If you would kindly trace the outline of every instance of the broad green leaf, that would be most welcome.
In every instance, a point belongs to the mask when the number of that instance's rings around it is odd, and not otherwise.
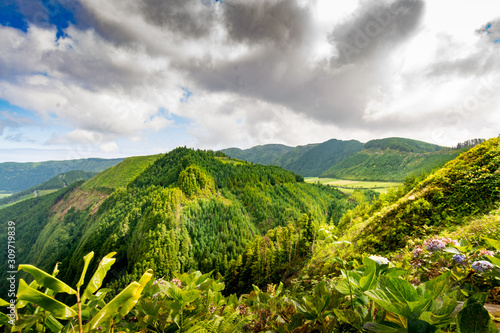
[[[172,298],[177,301],[183,303],[182,296],[182,290],[176,286],[172,286],[166,290],[166,293],[168,297]]]
[[[116,260],[115,258],[111,258],[117,253],[115,252],[111,252],[102,259],[99,264],[97,268],[89,282],[81,298],[82,303],[87,299],[95,292],[100,288],[107,273],[110,268]]]
[[[376,289],[378,290],[370,290],[363,292],[367,296],[380,306],[386,310],[395,314],[405,317],[411,316],[411,311],[406,303],[400,303],[394,302],[392,298],[390,297],[382,290]]]
[[[363,262],[365,265],[365,270],[363,276],[359,281],[359,285],[361,290],[364,291],[371,289],[372,289],[376,286],[377,280],[376,276],[377,266],[376,268],[377,263],[371,259],[367,258],[363,258]]]
[[[413,302],[418,300],[418,296],[416,291],[414,287],[408,282],[399,278],[386,277],[384,276],[379,279],[380,286],[388,295],[394,301],[404,303],[409,302]]]
[[[17,297],[18,299],[30,302],[38,305],[44,309],[52,313],[55,318],[63,319],[67,319],[75,316],[78,314],[74,310],[62,303],[32,288],[28,286],[26,282],[22,279],[20,279]]]
[[[442,250],[445,252],[455,254],[462,254],[462,252],[460,252],[457,248],[453,247],[447,247]]]
[[[500,241],[498,240],[493,239],[489,238],[485,238],[486,242],[491,246],[497,250],[500,250]]]
[[[349,324],[359,329],[361,328],[362,319],[359,314],[350,309],[333,309],[334,313],[336,317],[340,322],[344,322]]]
[[[408,272],[406,271],[408,270],[404,269],[395,267],[390,267],[392,268],[387,269],[385,273],[384,272],[384,276],[392,277],[396,278]]]
[[[373,332],[386,333],[408,333],[408,332],[405,328],[401,327],[394,323],[390,322],[382,322],[378,323],[374,322],[369,322],[364,324],[363,328],[366,330]]]
[[[457,315],[457,333],[498,333],[498,330],[495,325],[490,318],[488,311],[478,302],[466,305]]]
[[[119,312],[120,317],[124,317],[137,303],[141,295],[144,288],[148,282],[149,282],[153,275],[153,271],[149,268],[143,275],[139,281],[139,287],[136,291],[132,298],[131,298],[125,302],[120,310],[120,314]]]
[[[2,312],[0,312],[0,325],[8,325],[10,322],[11,318]]]
[[[449,279],[451,272],[449,271],[437,277],[422,284],[417,287],[417,292],[419,296],[427,298],[427,297],[431,297],[435,298],[440,295],[444,294],[444,292],[448,289],[449,285]]]
[[[408,332],[411,333],[435,333],[437,330],[437,328],[429,323],[425,321],[417,319],[412,318],[408,318]]]
[[[416,319],[417,318],[430,306],[432,302],[435,298],[433,297],[429,297],[427,298],[423,298],[417,301],[413,302],[409,302],[407,303],[412,313],[411,317]]]
[[[84,267],[82,271],[81,276],[77,284],[77,287],[78,289],[83,285],[85,277],[89,264],[92,259],[94,255],[94,251],[90,252],[83,258],[84,260]]]
[[[63,328],[64,326],[56,319],[51,315],[49,316],[48,316],[45,322],[45,326],[51,330],[53,332],[60,332]]]
[[[66,284],[60,280],[53,276],[41,270],[34,266],[30,265],[19,265],[18,270],[23,270],[27,272],[33,276],[36,282],[40,286],[42,286],[52,290],[57,293],[63,292],[69,294],[76,294],[76,291]]]
[[[128,300],[134,296],[134,294],[140,286],[138,282],[132,282],[95,315],[90,322],[86,324],[86,330],[94,330],[98,328],[101,324],[107,320],[113,315],[119,313],[120,309]]]
[[[29,302],[20,300],[18,299],[16,303],[16,309],[20,309],[26,306]],[[34,279],[29,285],[29,287],[33,288],[33,289],[37,290],[39,286],[38,285]]]
[[[492,263],[496,265],[496,266],[500,266],[500,259],[497,258],[492,256],[487,256],[487,257],[490,261]]]

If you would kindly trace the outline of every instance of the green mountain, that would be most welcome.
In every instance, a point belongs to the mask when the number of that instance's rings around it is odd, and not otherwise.
[[[320,175],[331,166],[340,162],[349,156],[363,149],[363,145],[360,141],[353,140],[345,141],[332,139],[313,147],[304,152],[299,158],[289,163],[281,166],[287,169],[300,174],[305,177],[311,177]]]
[[[304,183],[302,177],[276,166],[263,166],[229,158],[225,154],[178,148],[163,156],[130,158],[84,182],[77,182],[56,192],[18,203],[0,210],[0,220],[16,222],[16,262],[28,263],[49,271],[60,261],[58,278],[74,282],[79,276],[82,255],[94,250],[97,258],[116,250],[117,258],[110,286],[116,288],[138,278],[146,268],[152,268],[157,275],[170,279],[175,272],[183,272],[194,269],[225,275],[238,261],[248,243],[265,235],[270,229],[283,230],[282,242],[287,244],[282,253],[283,263],[261,262],[253,276],[260,282],[271,281],[278,272],[268,267],[280,267],[281,274],[303,260],[313,246],[312,227],[330,221],[338,222],[343,212],[352,205],[342,193],[330,187]],[[6,238],[0,238],[0,246],[6,248]],[[6,234],[6,224],[1,224],[0,232]],[[7,287],[2,274],[1,291]],[[6,256],[1,265],[7,265]],[[2,272],[7,272],[6,267],[2,266]],[[299,236],[307,232],[309,236]]]
[[[277,144],[270,144],[266,145],[262,145],[243,150],[238,148],[228,148],[221,151],[231,157],[255,163],[266,165],[279,165],[275,163],[276,159],[277,159],[291,151],[293,148],[285,145]]]
[[[335,178],[353,180],[388,181],[404,181],[408,176],[421,174],[423,172],[429,172],[442,166],[447,162],[458,156],[464,150],[449,149],[419,141],[400,138],[390,138],[386,139],[369,141],[365,144],[363,150],[349,156],[331,167],[322,173],[319,177],[328,178]]]
[[[302,146],[298,146],[294,148],[281,145],[270,145],[258,146],[244,150],[233,148],[223,150],[221,151],[232,157],[256,163],[271,165],[277,165],[306,177],[319,175],[333,165],[341,161],[348,156],[363,149],[363,144],[355,140],[345,141],[333,139],[319,144],[313,144]]]
[[[47,193],[53,191],[63,188],[76,182],[81,180],[85,180],[89,179],[95,175],[95,172],[89,172],[76,170],[63,173],[41,184],[28,189],[17,193],[5,198],[0,198],[0,210],[3,205],[13,204],[14,203],[21,200],[25,200],[29,198],[36,197]]]
[[[73,170],[78,170],[92,172],[99,172],[119,163],[124,160],[122,158],[118,159],[107,159],[90,158],[64,161],[54,161],[26,163],[20,163],[10,162],[0,163],[0,191],[12,193],[19,192],[40,184],[60,174]]]

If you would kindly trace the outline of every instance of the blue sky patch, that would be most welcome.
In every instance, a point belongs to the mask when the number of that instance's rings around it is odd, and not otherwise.
[[[0,4],[0,25],[7,26],[18,29],[26,33],[28,28],[28,24],[25,19],[25,18],[18,10],[17,6],[13,2],[7,1]]]
[[[185,87],[181,87],[184,93],[183,92],[183,96],[180,100],[181,103],[188,103],[189,99],[193,94],[189,89]]]

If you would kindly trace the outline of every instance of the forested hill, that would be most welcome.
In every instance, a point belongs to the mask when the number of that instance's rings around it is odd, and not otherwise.
[[[304,146],[298,146],[294,148],[283,146],[288,148],[278,150],[279,145],[267,145],[254,147],[246,150],[241,150],[233,148],[222,150],[225,153],[232,157],[239,158],[250,162],[277,165],[306,177],[311,176],[317,176],[332,166],[338,163],[350,155],[362,150],[363,146],[361,142],[354,140],[345,141],[333,139],[319,144],[312,144]]]
[[[408,177],[412,175],[419,175],[422,173],[428,173],[443,166],[447,162],[458,156],[463,150],[452,149],[419,141],[401,138],[386,138],[388,139],[373,140],[366,143],[363,150],[349,156],[322,173],[319,177],[330,178],[336,178],[354,180],[389,181],[403,181]]]
[[[276,280],[311,252],[315,233],[320,223],[331,221],[337,222],[342,214],[352,204],[341,192],[329,187],[303,183],[302,177],[276,166],[255,165],[228,157],[221,153],[178,148],[165,155],[152,158],[127,159],[111,171],[105,171],[87,182],[74,184],[55,193],[22,202],[0,210],[0,220],[16,222],[16,260],[20,263],[30,263],[48,271],[59,261],[60,279],[74,282],[81,266],[81,258],[90,251],[95,251],[98,258],[116,250],[117,260],[111,286],[119,286],[138,278],[147,268],[152,268],[156,275],[170,279],[174,273],[195,269],[214,272],[223,276],[237,268],[243,269],[245,273],[236,280],[227,281],[229,286],[250,288],[252,283],[263,284]],[[245,252],[248,242],[257,242],[253,251],[265,251],[265,256]],[[6,235],[6,226],[2,223],[0,232]],[[6,238],[1,238],[0,245],[6,248]],[[4,279],[1,275],[1,287],[5,288]]]
[[[30,163],[20,163],[10,162],[0,163],[0,191],[14,193],[19,192],[40,184],[60,174],[73,170],[77,170],[93,172],[99,172],[119,163],[124,160],[122,158],[116,159],[109,159],[89,158],[84,159],[61,161],[34,162]]]

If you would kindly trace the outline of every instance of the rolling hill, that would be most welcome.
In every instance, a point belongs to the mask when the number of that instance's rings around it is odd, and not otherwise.
[[[226,154],[232,157],[256,163],[271,165],[277,165],[306,177],[337,178],[351,180],[393,181],[400,182],[409,176],[431,171],[442,166],[448,161],[456,157],[462,150],[448,148],[416,140],[395,137],[382,139],[372,140],[364,144],[355,140],[345,141],[333,139],[319,144],[311,144],[294,148],[280,145],[263,145],[244,150],[233,148],[222,150]]]
[[[333,139],[319,144],[311,144],[303,146],[291,147],[279,145],[269,145],[257,146],[249,149],[243,150],[232,148],[222,150],[226,155],[251,162],[272,165],[277,165],[306,177],[311,176],[317,176],[326,170],[331,166],[339,162],[348,156],[363,149],[363,144],[355,140],[345,141]]]

